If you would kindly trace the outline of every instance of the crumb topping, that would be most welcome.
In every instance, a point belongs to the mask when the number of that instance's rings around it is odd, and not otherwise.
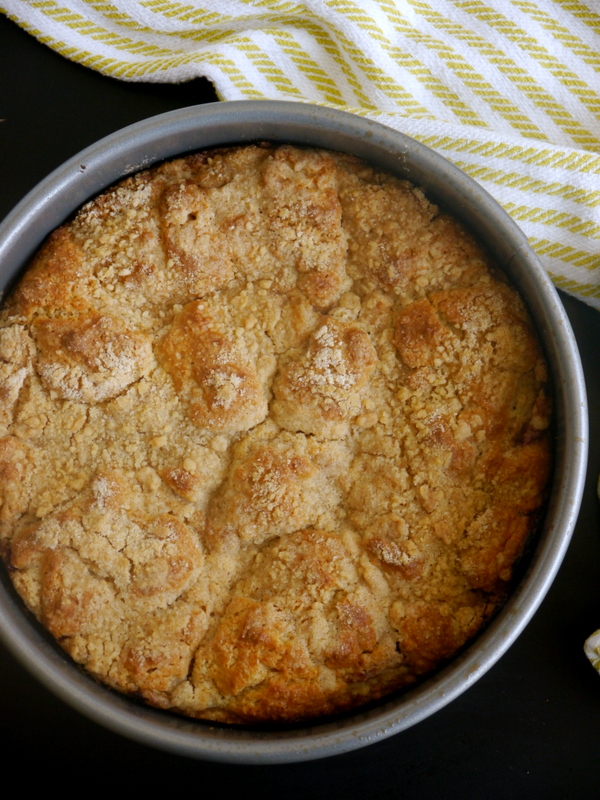
[[[12,580],[29,608],[75,660],[111,687],[190,716],[236,724],[310,719],[355,707],[412,683],[448,660],[478,632],[506,597],[515,565],[538,522],[550,469],[550,401],[542,352],[523,303],[469,233],[413,186],[341,154],[285,146],[255,145],[209,151],[169,162],[128,179],[85,206],[72,222],[50,235],[0,314],[0,538]]]

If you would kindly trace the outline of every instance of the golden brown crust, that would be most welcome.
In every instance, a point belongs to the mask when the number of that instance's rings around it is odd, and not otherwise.
[[[268,412],[267,392],[264,384],[270,373],[260,374],[245,336],[234,333],[231,316],[225,307],[211,304],[207,301],[195,301],[187,305],[174,321],[160,349],[163,367],[170,375],[181,399],[189,398],[189,417],[199,428],[230,433],[248,430],[264,420]],[[270,347],[268,340],[263,343],[263,364],[271,362],[267,357]]]
[[[211,151],[173,161],[129,179],[83,208],[72,223],[51,235],[0,315],[0,535],[15,585],[26,603],[72,657],[110,686],[195,717],[234,723],[305,720],[354,707],[409,684],[451,658],[481,627],[506,596],[513,569],[539,516],[550,467],[550,404],[544,360],[521,299],[493,271],[484,252],[460,224],[431,205],[419,190],[345,155],[265,145]]]
[[[316,435],[320,438],[341,438],[348,434],[350,420],[356,416],[361,406],[361,393],[376,363],[377,354],[366,332],[359,326],[334,319],[327,319],[317,327],[310,338],[306,352],[301,355],[293,354],[291,359],[282,369],[273,387],[275,400],[272,410],[274,419],[283,429]]]
[[[31,327],[38,351],[37,369],[47,389],[62,399],[77,400],[88,403],[96,403],[116,396],[141,377],[149,373],[154,365],[151,342],[145,335],[128,330],[121,322],[105,315],[101,316],[90,310],[87,314],[69,318],[49,318],[37,317]]]

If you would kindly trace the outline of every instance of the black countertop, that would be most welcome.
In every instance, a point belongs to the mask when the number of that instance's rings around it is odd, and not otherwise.
[[[259,797],[378,798],[526,798],[600,797],[600,680],[582,654],[583,640],[600,625],[600,510],[595,491],[600,461],[600,313],[566,295],[561,295],[578,339],[586,377],[591,415],[591,443],[587,485],[577,528],[559,575],[534,619],[504,657],[466,693],[427,720],[383,742],[348,754],[314,762],[277,766],[250,767],[202,762],[154,750],[125,739],[82,717],[44,689],[0,646],[0,742],[5,776],[17,768],[17,757],[24,755],[32,773],[25,780],[57,783],[60,788],[83,786],[82,778],[101,788],[186,788],[184,781],[193,781],[192,791],[217,791],[223,798],[249,792]],[[33,39],[4,17],[0,19],[0,218],[4,217],[25,193],[62,162],[96,140],[135,121],[173,109],[216,100],[211,84],[201,79],[183,85],[127,84],[105,77],[63,59]]]

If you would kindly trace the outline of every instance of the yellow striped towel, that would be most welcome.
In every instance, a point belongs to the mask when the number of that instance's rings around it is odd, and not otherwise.
[[[117,78],[134,81],[182,82],[202,75],[212,80],[221,99],[265,98],[310,101],[339,107],[376,119],[436,149],[481,183],[521,226],[556,284],[600,309],[600,7],[597,0],[359,0],[73,0],[0,0],[0,9],[43,42],[69,58]]]

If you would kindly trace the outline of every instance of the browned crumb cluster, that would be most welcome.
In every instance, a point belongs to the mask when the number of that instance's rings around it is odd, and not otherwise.
[[[345,710],[411,683],[452,656],[478,630],[504,597],[513,566],[535,524],[550,466],[545,364],[522,301],[490,267],[484,252],[456,221],[430,204],[419,190],[341,154],[264,145],[200,153],[134,176],[84,207],[72,223],[53,233],[0,315],[0,532],[13,581],[28,606],[78,663],[114,688],[189,715],[228,722],[304,719]]]

